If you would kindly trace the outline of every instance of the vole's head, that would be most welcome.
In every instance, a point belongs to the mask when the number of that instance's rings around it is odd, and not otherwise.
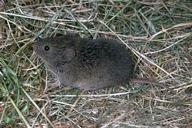
[[[80,40],[80,36],[77,34],[67,34],[65,35],[59,36],[46,38],[42,39],[38,38],[38,39],[34,41],[33,46],[34,50],[38,56],[39,56],[47,63],[51,66],[58,66],[63,64],[68,63],[75,57],[75,47]]]

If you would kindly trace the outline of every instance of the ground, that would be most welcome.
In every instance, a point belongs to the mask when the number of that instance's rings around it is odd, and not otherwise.
[[[0,127],[12,128],[17,127],[28,127],[45,128],[49,127],[62,128],[164,128],[192,128],[192,24],[192,0],[131,0],[127,1],[121,0],[96,1],[70,0],[15,0],[10,1],[2,0],[0,2]],[[83,37],[88,37],[95,38],[100,37],[113,38],[119,40],[127,45],[139,58],[138,64],[139,70],[136,75],[139,77],[153,79],[163,85],[161,86],[150,84],[136,83],[130,82],[127,87],[117,87],[104,89],[97,91],[84,91],[77,89],[53,86],[48,81],[49,74],[44,65],[34,53],[32,47],[32,43],[37,36],[44,37],[48,37],[57,33],[63,34],[67,32],[74,32],[78,33]]]

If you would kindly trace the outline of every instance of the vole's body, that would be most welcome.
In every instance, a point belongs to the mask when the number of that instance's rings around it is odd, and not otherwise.
[[[57,74],[61,84],[66,86],[70,86],[79,88],[87,90],[94,90],[111,86],[118,86],[127,84],[133,76],[135,64],[132,53],[129,49],[127,49],[125,45],[115,40],[102,38],[91,40],[93,39],[89,39],[81,38],[76,34],[68,34],[63,36],[41,39],[37,40],[34,44],[34,48],[36,53],[44,60],[51,69],[51,70]]]

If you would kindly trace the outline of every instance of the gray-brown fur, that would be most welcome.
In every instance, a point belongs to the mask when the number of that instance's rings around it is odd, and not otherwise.
[[[125,45],[115,40],[111,39],[102,38],[94,39],[81,38],[78,34],[67,34],[66,35],[47,38],[43,39],[39,39],[34,42],[33,46],[35,51],[46,63],[50,67],[52,71],[56,73],[62,85],[75,87],[87,90],[94,90],[108,87],[113,86],[118,86],[127,84],[133,75],[135,63],[133,60],[132,53],[131,51],[127,49]]]

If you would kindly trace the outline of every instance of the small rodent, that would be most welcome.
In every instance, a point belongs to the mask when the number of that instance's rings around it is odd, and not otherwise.
[[[116,40],[103,38],[91,39],[86,38],[82,38],[77,34],[70,33],[60,36],[46,38],[44,39],[37,39],[33,44],[34,51],[41,57],[52,71],[58,76],[59,80],[62,85],[69,86],[86,90],[94,90],[108,87],[113,86],[119,86],[127,84],[131,79],[133,79],[136,60],[133,54],[125,45],[120,42]]]

